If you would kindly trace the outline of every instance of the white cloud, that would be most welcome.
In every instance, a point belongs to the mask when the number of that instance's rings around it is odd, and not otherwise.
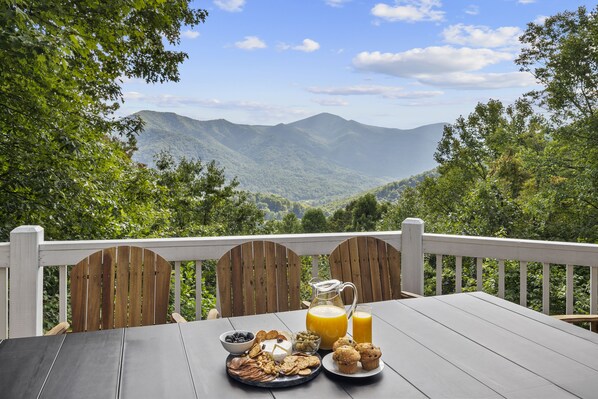
[[[518,27],[510,26],[500,27],[496,29],[492,29],[486,26],[466,25],[460,23],[455,25],[451,25],[443,30],[442,34],[446,43],[456,44],[477,47],[491,47],[489,48],[512,46],[519,44],[518,37],[524,32]]]
[[[444,93],[440,91],[414,91],[410,92],[404,91],[404,88],[396,86],[368,85],[355,85],[357,86],[335,87],[329,87],[325,88],[317,87],[311,87],[307,89],[310,92],[316,94],[339,95],[378,95],[387,98],[424,98],[437,96]]]
[[[123,93],[123,97],[124,101],[131,100],[136,100],[143,99],[145,96],[141,93],[133,91],[129,91],[131,92],[125,92]]]
[[[523,4],[529,4],[534,3],[537,1],[535,0],[518,0],[518,3]]]
[[[307,52],[313,52],[319,49],[320,47],[319,43],[311,39],[307,38],[302,41],[302,44],[294,46],[286,43],[281,43],[277,44],[277,49],[283,51],[291,49],[293,50]]]
[[[375,16],[392,22],[401,21],[411,22],[428,21],[442,21],[444,18],[444,12],[435,8],[441,7],[442,3],[438,0],[395,0],[395,6],[382,3],[378,3],[371,9],[371,13]]]
[[[548,17],[548,16],[543,15],[539,15],[534,19],[533,23],[537,24],[538,25],[543,25]]]
[[[470,5],[464,9],[464,12],[469,15],[478,15],[479,13],[479,6],[475,5]]]
[[[513,54],[496,51],[489,49],[455,48],[451,46],[417,48],[398,53],[361,52],[353,60],[354,67],[360,70],[380,73],[402,77],[417,77],[418,75],[437,74],[478,70],[490,65],[513,59]]]
[[[230,12],[238,12],[242,11],[242,8],[245,4],[245,0],[214,0],[214,4],[221,9]]]
[[[490,73],[472,73],[457,72],[453,73],[438,75],[422,75],[417,78],[422,83],[430,85],[448,88],[467,89],[495,89],[504,88],[525,87],[534,86],[536,83],[535,78],[530,73],[524,72]]]
[[[318,50],[320,47],[319,43],[311,39],[307,38],[305,39],[304,39],[301,45],[294,46],[293,49],[299,51],[308,52],[312,52]]]
[[[267,47],[266,43],[260,39],[256,36],[247,36],[241,41],[235,42],[235,47],[245,50],[251,50],[265,48]]]
[[[181,31],[181,36],[185,38],[194,39],[200,36],[200,33],[195,31],[187,30],[182,32]]]
[[[325,0],[325,2],[328,6],[335,7],[342,7],[343,5],[352,0]]]
[[[342,99],[336,98],[332,98],[334,99],[313,99],[312,101],[320,105],[325,106],[346,106],[350,104],[346,101]]]

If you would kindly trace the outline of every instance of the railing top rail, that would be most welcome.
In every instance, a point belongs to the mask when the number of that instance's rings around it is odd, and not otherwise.
[[[435,234],[423,233],[423,240],[424,253],[474,257],[483,257],[510,260],[514,260],[534,262],[542,262],[554,264],[565,264],[583,266],[598,266],[598,244],[593,244],[517,239]]]
[[[9,267],[10,255],[10,244],[11,243],[8,242],[4,243],[0,243],[0,268],[7,268]]]
[[[276,242],[288,247],[300,255],[321,255],[328,254],[341,242],[351,237],[360,236],[373,236],[386,241],[400,250],[400,231],[392,231],[388,232],[338,233],[267,235],[212,237],[168,238],[71,241],[45,241],[40,246],[40,266],[49,266],[73,264],[96,251],[108,247],[122,245],[132,245],[150,249],[170,261],[218,259],[228,250],[237,245],[250,240],[264,240]]]

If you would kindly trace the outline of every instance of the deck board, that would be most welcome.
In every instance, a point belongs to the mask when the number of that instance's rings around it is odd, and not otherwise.
[[[63,344],[41,393],[40,398],[63,398],[67,392],[69,397],[76,398],[116,398],[118,393],[118,386],[121,358],[123,333],[123,329],[66,334]]]
[[[34,337],[3,340],[0,344],[0,398],[20,398],[37,397],[42,388],[44,382],[49,373],[63,342],[65,336],[52,336],[48,337]]]
[[[509,331],[498,327],[476,316],[456,308],[435,296],[426,300],[404,300],[403,304],[425,315],[440,324],[479,344],[488,350],[498,354],[548,380],[563,389],[575,395],[591,398],[598,392],[598,372],[565,356],[547,349],[530,339],[524,338]],[[529,336],[534,337],[546,330],[541,323],[537,323],[537,331],[529,331]],[[494,306],[488,302],[488,306]]]

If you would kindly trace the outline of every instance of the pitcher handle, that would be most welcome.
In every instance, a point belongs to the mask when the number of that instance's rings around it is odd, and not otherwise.
[[[343,283],[340,288],[340,292],[341,292],[348,286],[350,286],[353,290],[353,302],[350,308],[347,312],[347,319],[350,319],[352,316],[356,307],[357,301],[357,297],[358,295],[356,287],[353,283],[349,282]]]

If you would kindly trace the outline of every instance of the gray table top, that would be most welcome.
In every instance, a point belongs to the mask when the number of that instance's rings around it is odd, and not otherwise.
[[[564,398],[571,397],[594,398],[598,396],[598,335],[519,306],[483,293],[469,293],[444,296],[372,303],[374,317],[373,342],[382,349],[385,368],[382,373],[368,379],[349,379],[323,372],[310,382],[290,388],[268,389],[251,387],[230,379],[225,370],[226,352],[217,340],[220,333],[234,328],[254,330],[273,329],[296,331],[305,329],[306,310],[186,323],[72,334],[50,337],[34,337],[0,341],[0,398],[143,398],[264,397],[289,398],[293,397],[412,398],[485,398],[496,397],[519,398]]]

